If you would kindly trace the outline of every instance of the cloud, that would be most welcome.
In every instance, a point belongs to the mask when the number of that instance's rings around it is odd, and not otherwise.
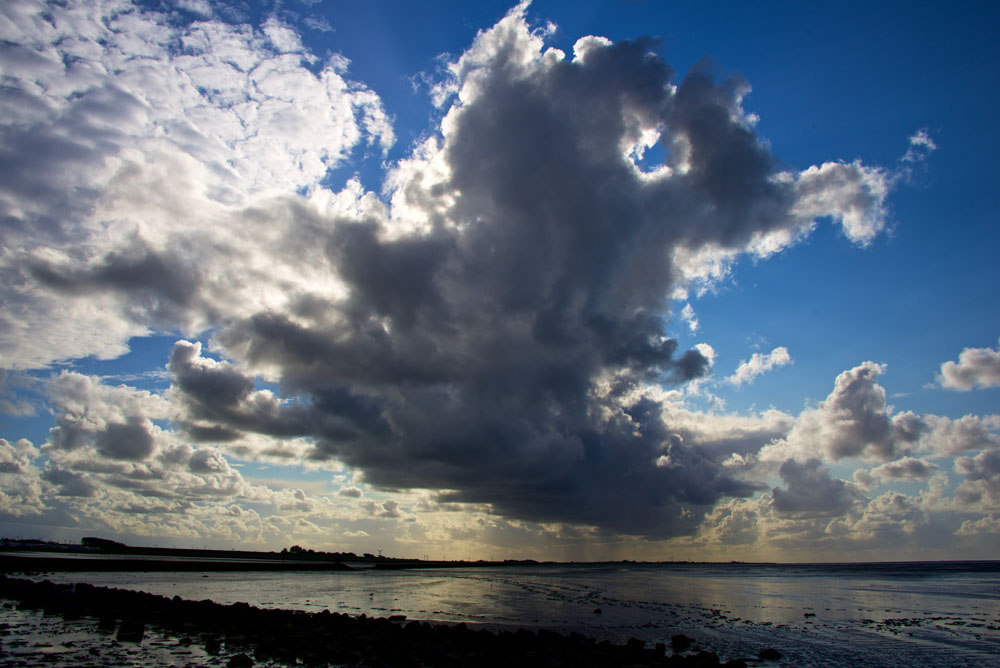
[[[964,520],[956,535],[996,534],[1000,534],[1000,517],[993,515],[988,515],[975,520]]]
[[[903,458],[883,464],[873,469],[871,473],[887,481],[892,480],[901,480],[910,481],[925,480],[938,471],[940,467],[930,462],[910,457]]]
[[[1000,437],[996,432],[1000,427],[1000,415],[991,415],[983,416],[967,415],[953,420],[946,417],[931,415],[926,415],[921,418],[928,429],[920,439],[921,449],[932,452],[940,456],[952,456],[968,452],[1000,447]]]
[[[830,462],[849,457],[862,457],[877,461],[890,461],[914,448],[929,427],[926,419],[909,412],[892,413],[886,402],[885,390],[877,382],[877,377],[885,371],[884,365],[866,362],[840,374],[836,379],[832,393],[814,409],[803,411],[786,438],[766,446],[760,455],[763,460],[782,461],[790,456],[804,461],[818,456]]]
[[[38,476],[39,472],[36,463],[39,453],[38,449],[29,441],[24,438],[12,443],[0,437],[0,493],[0,514],[15,516],[37,515],[45,510],[44,492]]]
[[[82,497],[93,497],[97,487],[86,475],[64,470],[55,465],[50,463],[43,472],[42,478],[56,486],[58,490],[57,494],[61,496]]]
[[[955,471],[965,476],[966,480],[956,489],[955,497],[958,502],[964,505],[978,507],[991,510],[1000,510],[1000,449],[995,448],[982,451],[973,457],[960,457],[955,460]]]
[[[757,377],[777,367],[793,363],[786,347],[781,346],[774,349],[768,354],[754,353],[749,360],[742,361],[733,374],[725,379],[728,383],[738,386],[752,382]]]
[[[317,191],[329,168],[345,160],[360,143],[385,149],[393,142],[393,132],[377,95],[343,76],[344,59],[335,56],[323,64],[303,48],[296,33],[272,17],[259,29],[217,20],[203,3],[188,3],[189,13],[158,12],[116,3],[96,9],[83,2],[53,4],[29,1],[4,4],[0,23],[2,92],[0,107],[0,214],[5,219],[4,246],[13,250],[0,259],[2,299],[0,350],[18,368],[41,367],[55,360],[93,355],[104,359],[122,354],[128,337],[146,335],[151,327],[200,329],[215,323],[224,289],[247,281],[266,294],[271,272],[261,271],[250,251],[238,268],[225,260],[240,252],[248,228],[232,217],[234,209],[271,196]]]
[[[853,538],[861,543],[868,542],[875,545],[910,543],[914,537],[919,539],[918,532],[923,528],[928,526],[928,515],[922,507],[921,497],[913,497],[894,491],[889,491],[869,501],[857,516],[845,518],[845,527]]]
[[[932,151],[937,150],[937,146],[926,129],[920,129],[909,138],[909,148],[900,161],[904,163],[915,163],[924,161]]]
[[[761,510],[756,504],[748,503],[743,500],[732,500],[717,506],[706,518],[701,529],[700,538],[706,539],[710,543],[730,546],[745,545],[753,543],[758,540],[760,534],[761,516]]]
[[[32,377],[22,374],[12,373],[6,369],[0,368],[0,413],[15,416],[27,416],[36,414],[36,407],[32,402],[21,396],[21,392],[30,392],[37,383]]]
[[[123,386],[111,387],[88,375],[63,373],[53,378],[46,387],[54,410],[56,425],[40,450],[24,439],[12,444],[0,438],[0,520],[29,516],[39,523],[88,526],[121,535],[196,536],[217,536],[220,541],[261,542],[269,530],[257,511],[293,519],[323,519],[336,515],[332,501],[322,495],[310,496],[297,489],[276,489],[251,483],[240,474],[219,448],[205,445],[195,448],[182,441],[179,434],[152,424],[174,413],[167,397]]]
[[[648,42],[585,41],[572,62],[544,46],[544,35],[529,29],[520,6],[478,39],[453,66],[441,95],[455,94],[437,135],[389,176],[391,208],[387,215],[305,226],[329,267],[342,280],[346,296],[320,310],[260,312],[219,329],[214,341],[229,356],[282,381],[282,386],[306,399],[275,412],[267,423],[250,421],[243,398],[215,411],[215,426],[276,432],[290,424],[316,439],[315,459],[329,457],[364,471],[366,481],[382,487],[439,489],[444,500],[487,504],[508,517],[595,525],[609,531],[665,536],[692,531],[700,514],[724,496],[745,496],[758,488],[681,441],[655,402],[626,398],[631,389],[647,382],[683,383],[707,374],[711,362],[698,348],[681,354],[663,329],[668,296],[690,277],[673,262],[680,252],[757,252],[764,240],[792,239],[818,216],[833,216],[859,243],[878,230],[883,189],[877,172],[856,164],[831,163],[799,175],[781,173],[739,103],[747,88],[740,82],[717,83],[706,67],[696,68],[674,88],[672,68],[649,52]],[[631,156],[652,131],[672,148],[669,164],[655,173],[641,172]],[[616,379],[610,386],[597,385],[608,373]]]
[[[686,303],[682,310],[681,309],[680,317],[683,322],[687,323],[689,329],[691,333],[696,333],[699,328],[699,321],[690,303]]]
[[[81,448],[94,450],[102,456],[115,459],[139,461],[146,459],[155,452],[157,441],[166,437],[162,429],[154,424],[153,420],[170,417],[171,409],[159,395],[122,386],[114,388],[104,385],[97,378],[64,371],[50,380],[47,387],[49,399],[56,411],[56,426],[51,429],[48,448],[52,450],[73,451]]]
[[[969,391],[976,388],[987,388],[1000,387],[1000,350],[989,348],[966,348],[960,353],[958,362],[948,361],[942,364],[937,379],[941,386],[945,388],[963,391]]]
[[[761,424],[694,426],[650,386],[676,387],[707,376],[713,359],[708,346],[683,351],[667,334],[670,296],[720,279],[740,256],[766,257],[803,239],[822,218],[830,218],[856,245],[868,244],[884,226],[889,179],[879,168],[834,160],[796,173],[782,169],[741,104],[750,86],[737,78],[719,82],[705,63],[679,80],[648,42],[582,39],[572,60],[545,45],[546,30],[531,30],[522,4],[477,37],[434,92],[443,110],[440,128],[389,170],[384,203],[353,180],[338,194],[322,187],[323,177],[356,149],[385,150],[393,136],[376,94],[346,79],[346,59],[317,60],[288,27],[273,18],[259,28],[132,9],[98,19],[72,3],[44,15],[12,5],[9,65],[4,157],[11,254],[0,259],[8,337],[0,341],[6,356],[25,368],[82,356],[115,357],[129,337],[160,329],[195,337],[209,331],[214,359],[197,342],[177,341],[170,356],[171,389],[161,397],[105,386],[78,374],[60,374],[50,386],[57,421],[46,449],[64,470],[96,478],[121,497],[118,506],[165,517],[186,505],[260,497],[297,509],[302,499],[282,498],[248,484],[220,453],[348,466],[379,491],[433,490],[438,502],[470,504],[513,519],[579,525],[601,533],[664,537],[691,534],[719,502],[752,496],[765,487],[742,476],[762,444],[781,436],[802,453],[812,441],[831,458],[863,454],[891,460],[920,434],[910,414],[890,416],[872,363],[844,373],[828,400],[785,433],[788,420],[772,413]],[[852,488],[805,463],[781,467],[788,489],[773,492],[781,512],[837,512],[853,498]],[[645,172],[636,158],[658,140],[668,150],[664,166]],[[783,361],[780,347],[739,375],[746,381]],[[381,519],[406,519],[401,506],[369,499]],[[822,499],[809,497],[811,482],[820,483]],[[61,32],[63,23],[76,25],[71,41]],[[302,516],[288,526],[317,527]],[[156,424],[173,419],[177,432]]]
[[[775,488],[772,490],[774,510],[782,514],[798,517],[829,516],[842,514],[863,497],[853,485],[842,480],[831,477],[818,459],[812,459],[802,463],[789,459],[781,465],[779,472],[788,489]]]

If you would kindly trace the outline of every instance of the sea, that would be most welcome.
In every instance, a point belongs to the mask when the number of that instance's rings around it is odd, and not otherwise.
[[[812,668],[861,665],[867,668],[1000,666],[1000,562],[908,562],[864,564],[605,564],[315,572],[244,572],[54,573],[33,576],[59,582],[81,582],[222,603],[245,602],[258,607],[338,612],[379,617],[403,614],[407,619],[500,629],[543,628],[623,642],[631,638],[669,645],[673,635],[682,634],[694,639],[694,648],[715,651],[723,660],[754,657],[764,648],[777,648],[783,659],[766,665]],[[90,619],[65,622],[44,617],[42,612],[0,608],[0,664],[21,657],[24,665],[71,666],[92,643],[101,642]],[[122,647],[118,661],[164,665],[208,665],[216,659],[154,631],[138,646]]]

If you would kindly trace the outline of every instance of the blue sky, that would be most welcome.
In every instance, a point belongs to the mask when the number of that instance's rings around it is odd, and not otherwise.
[[[0,528],[5,534],[73,540],[96,533],[144,543],[280,548],[291,544],[392,553],[568,558],[877,559],[988,557],[1000,536],[1000,324],[993,157],[998,152],[995,9],[986,5],[795,3],[538,2],[515,7],[500,3],[220,3],[193,1],[176,4],[13,3],[4,8],[0,139],[3,293],[0,304]]]

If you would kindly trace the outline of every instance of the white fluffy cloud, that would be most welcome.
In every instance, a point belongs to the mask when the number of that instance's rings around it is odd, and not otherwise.
[[[886,400],[885,390],[877,381],[879,375],[885,372],[885,365],[866,362],[839,374],[829,396],[814,408],[803,411],[785,437],[774,441],[763,448],[759,456],[763,461],[780,462],[790,457],[802,461],[817,457],[829,462],[855,457],[878,462],[890,462],[917,453],[929,453],[937,457],[946,457],[1000,446],[1000,415],[977,416],[969,415],[955,420],[931,414],[919,415],[909,411],[894,412]]]
[[[937,378],[942,387],[963,391],[967,391],[977,388],[987,388],[1000,387],[1000,350],[989,348],[966,348],[960,353],[958,362],[948,361],[942,364]]]
[[[925,427],[923,421],[911,413],[891,414],[886,402],[885,390],[877,383],[877,378],[885,369],[884,365],[867,362],[840,374],[830,395],[815,408],[803,412],[786,438],[767,446],[762,454],[762,458],[781,461],[789,457],[803,460],[818,457],[828,461],[834,461],[848,457],[863,457],[879,461],[889,461],[904,453],[917,441]]]
[[[276,292],[287,288],[294,269],[277,267],[260,245],[270,243],[281,221],[257,220],[241,209],[269,197],[318,192],[320,180],[362,142],[386,148],[394,137],[377,95],[344,77],[345,60],[337,56],[322,64],[303,48],[295,32],[272,19],[259,29],[208,18],[196,20],[143,10],[129,2],[51,4],[27,1],[5,3],[2,10],[0,72],[0,214],[4,219],[3,246],[9,250],[0,260],[4,309],[0,312],[0,350],[9,367],[31,368],[66,358],[121,355],[128,337],[146,334],[152,327],[202,329],[224,314],[219,297],[228,293],[233,305],[273,299]]]
[[[742,361],[733,374],[726,378],[726,382],[738,386],[752,382],[757,377],[777,367],[784,366],[792,363],[792,359],[787,349],[782,346],[774,349],[768,354],[754,353],[749,360]]]
[[[690,303],[686,303],[680,313],[681,320],[687,324],[691,333],[696,333],[699,328],[699,320]]]

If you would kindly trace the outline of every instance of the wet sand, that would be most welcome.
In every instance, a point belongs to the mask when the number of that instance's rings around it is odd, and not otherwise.
[[[129,665],[220,666],[379,666],[407,668],[421,666],[500,666],[523,665],[570,666],[664,666],[674,668],[738,668],[749,665],[775,665],[775,660],[736,659],[723,663],[714,653],[687,646],[684,637],[676,637],[673,648],[661,644],[651,647],[637,639],[621,644],[541,630],[492,631],[457,625],[432,624],[389,618],[255,608],[244,603],[227,605],[82,584],[67,585],[0,577],[0,596],[5,602],[0,616],[1,664],[12,666],[106,666]]]

